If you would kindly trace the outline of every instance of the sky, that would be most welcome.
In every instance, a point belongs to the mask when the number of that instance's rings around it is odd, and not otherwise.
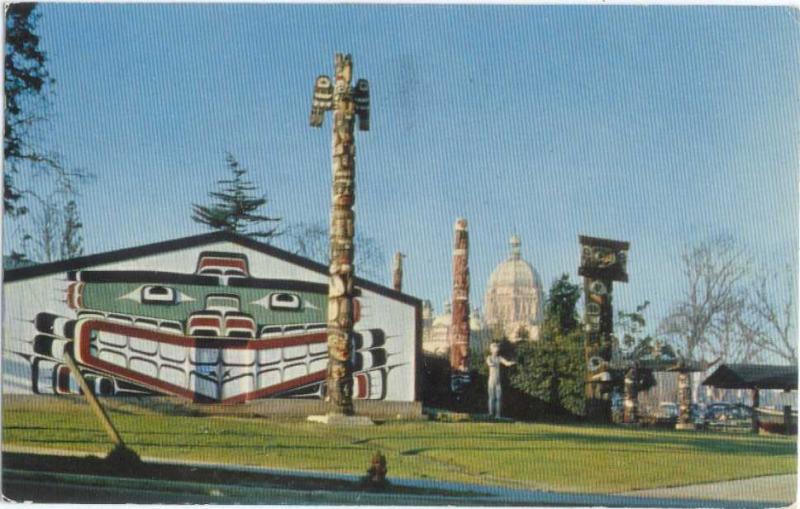
[[[472,305],[481,306],[489,274],[507,255],[510,234],[522,237],[522,254],[539,272],[546,288],[563,272],[577,281],[580,234],[630,241],[629,282],[615,287],[615,307],[628,310],[647,299],[652,303],[648,318],[656,323],[683,291],[679,254],[689,246],[718,235],[730,235],[753,252],[760,263],[798,262],[798,140],[800,136],[800,14],[786,7],[716,7],[494,6],[374,5],[42,4],[39,34],[56,84],[47,139],[68,164],[96,174],[79,198],[87,254],[202,233],[205,227],[191,221],[191,203],[205,203],[215,181],[225,176],[225,151],[235,154],[270,200],[265,212],[292,222],[327,222],[330,204],[330,119],[320,131],[307,125],[314,81],[319,74],[333,74],[334,52],[352,53],[355,78],[368,78],[371,86],[371,131],[357,133],[356,228],[379,242],[387,256],[384,284],[390,284],[391,254],[406,253],[404,291],[431,301],[438,312],[451,293],[452,224],[461,216],[469,221]]]

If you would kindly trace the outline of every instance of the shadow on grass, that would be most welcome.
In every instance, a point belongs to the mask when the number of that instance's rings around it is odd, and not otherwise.
[[[589,434],[581,432],[559,431],[508,433],[470,433],[466,436],[434,436],[422,435],[382,436],[352,441],[353,445],[373,444],[378,445],[382,442],[412,442],[416,440],[431,443],[426,447],[406,448],[399,453],[403,456],[413,456],[432,451],[467,453],[474,451],[585,451],[636,453],[645,450],[650,453],[683,453],[692,452],[725,455],[736,455],[795,456],[797,451],[797,441],[784,438],[744,437],[731,437],[689,432],[654,432],[647,430],[626,430],[620,435],[619,428],[607,427],[608,433],[597,433]],[[480,442],[490,442],[495,445],[485,445]],[[516,443],[518,446],[503,446]]]
[[[645,446],[670,446],[683,449],[696,449],[702,452],[707,452],[719,454],[743,455],[762,454],[773,456],[778,455],[788,455],[795,456],[797,452],[797,444],[793,441],[788,441],[729,439],[705,436],[690,436],[677,431],[673,436],[637,436],[633,434],[622,436],[600,435],[591,436],[566,432],[550,433],[548,440],[560,440],[571,441],[585,444],[590,448],[607,449],[609,445],[615,445],[619,444]]]

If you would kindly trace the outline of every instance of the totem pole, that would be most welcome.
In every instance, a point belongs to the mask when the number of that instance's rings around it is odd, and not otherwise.
[[[628,424],[634,424],[638,422],[638,387],[637,385],[638,371],[635,361],[625,373],[624,380],[624,395],[623,418],[623,423]]]
[[[457,219],[454,229],[455,239],[453,255],[453,268],[452,319],[449,335],[451,373],[451,390],[457,393],[461,392],[466,384],[470,382],[469,371],[469,341],[470,337],[469,318],[469,282],[467,221],[463,219]]]
[[[585,306],[585,344],[584,348],[587,370],[585,385],[586,413],[590,420],[605,422],[610,422],[611,414],[609,394],[611,377],[609,371],[612,353],[613,314],[612,303],[612,281],[627,282],[626,263],[629,243],[625,242],[582,236],[578,236],[581,247],[581,264],[577,273],[584,278]]]
[[[354,320],[354,244],[354,213],[352,208],[354,203],[355,149],[354,131],[355,117],[359,117],[359,130],[369,130],[369,86],[366,80],[361,79],[351,88],[352,62],[350,54],[336,54],[335,56],[335,79],[333,83],[328,76],[319,76],[316,80],[310,120],[311,127],[321,127],[325,112],[333,109],[332,170],[333,175],[332,206],[330,222],[330,277],[328,299],[328,352],[329,356],[326,383],[326,400],[332,404],[332,413],[353,414],[352,393],[353,383],[350,362],[350,346]]]
[[[403,259],[406,256],[400,252],[396,252],[394,257],[393,272],[393,287],[395,291],[402,292],[403,268]]]
[[[691,419],[691,404],[692,400],[691,373],[684,365],[681,365],[677,375],[678,387],[678,418],[675,427],[676,430],[690,430],[695,428],[694,424]]]

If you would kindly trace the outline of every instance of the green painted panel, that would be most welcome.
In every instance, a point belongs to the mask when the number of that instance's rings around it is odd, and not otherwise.
[[[308,292],[230,287],[226,286],[169,285],[178,295],[179,302],[175,304],[153,304],[140,302],[142,283],[85,283],[83,290],[83,307],[111,313],[116,313],[179,321],[186,320],[190,313],[204,309],[207,295],[219,294],[236,295],[240,300],[240,310],[252,316],[260,326],[311,323],[322,323],[326,321],[327,296],[322,294]],[[269,294],[276,293],[292,293],[299,296],[303,305],[300,311],[268,309]]]

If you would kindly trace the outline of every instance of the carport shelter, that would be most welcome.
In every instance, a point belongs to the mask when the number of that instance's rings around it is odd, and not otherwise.
[[[797,366],[745,364],[723,364],[702,383],[706,385],[726,389],[748,389],[753,391],[753,409],[759,408],[759,389],[774,389],[788,391],[797,390],[798,371]],[[784,410],[784,425],[788,426],[791,419],[791,407],[786,406]],[[758,413],[754,411],[754,430],[757,429],[756,417]]]
[[[798,373],[797,366],[742,364],[723,364],[703,382],[703,384],[719,388],[732,389],[748,389],[757,391],[761,389],[778,389],[787,391],[796,390],[798,386],[797,381]]]

